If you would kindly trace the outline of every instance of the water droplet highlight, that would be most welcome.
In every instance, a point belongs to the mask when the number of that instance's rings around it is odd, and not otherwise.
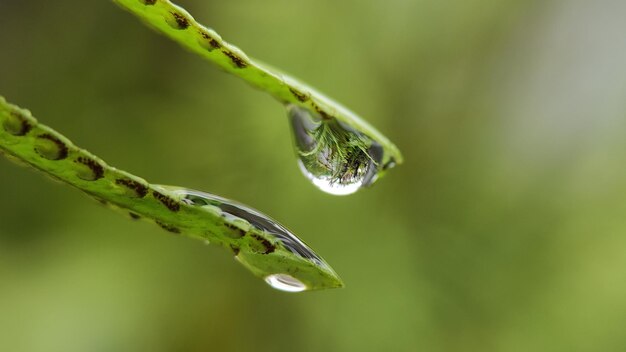
[[[169,186],[162,186],[171,191],[184,197],[182,200],[187,203],[198,206],[213,206],[219,208],[223,217],[231,223],[235,223],[243,220],[255,228],[270,234],[281,242],[283,246],[293,253],[301,257],[311,261],[318,265],[327,267],[328,265],[304,243],[286,228],[282,225],[259,211],[234,201],[208,193],[194,190]]]
[[[305,290],[308,288],[303,283],[298,280],[287,274],[274,274],[266,277],[265,279],[266,283],[276,289],[287,292],[300,292]]]
[[[288,104],[287,109],[294,136],[296,151],[299,157],[298,164],[304,175],[316,186],[324,192],[335,195],[347,195],[355,192],[374,183],[378,177],[384,152],[382,147],[366,135],[347,126],[334,118],[324,119],[304,108]]]
[[[175,186],[158,186],[186,204],[203,209],[213,218],[206,223],[216,225],[215,215],[223,220],[222,235],[218,243],[230,248],[235,254],[235,258],[255,275],[263,279],[274,288],[286,291],[294,292],[343,287],[343,282],[327,263],[302,241],[281,224],[261,212],[240,203],[211,194]],[[257,250],[251,245],[255,241],[262,244],[262,250]],[[230,236],[229,231],[239,231],[240,236]],[[216,222],[219,229],[220,220]]]

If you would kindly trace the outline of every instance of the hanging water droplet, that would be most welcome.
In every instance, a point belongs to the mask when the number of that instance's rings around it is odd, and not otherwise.
[[[293,277],[287,274],[273,274],[266,277],[264,281],[274,288],[282,291],[291,292],[299,292],[303,291],[307,289],[306,285],[301,282]]]
[[[384,152],[382,147],[367,136],[347,126],[335,119],[322,119],[318,114],[313,115],[309,110],[293,105],[288,105],[287,109],[294,135],[295,144],[299,159],[298,164],[305,176],[316,186],[323,191],[335,195],[348,195],[375,182],[378,176]]]
[[[262,213],[245,205],[212,194],[174,186],[158,186],[181,197],[181,201],[194,206],[200,207],[215,215],[219,216],[228,224],[240,229],[245,229],[244,236],[230,237],[229,243],[236,246],[236,259],[247,267],[254,273],[262,278],[274,288],[294,292],[326,288],[342,287],[344,285],[331,267],[308,246],[281,224]],[[275,243],[279,242],[284,251],[276,256],[246,250],[239,240],[243,241],[254,234],[269,238]],[[298,265],[297,278],[286,274],[276,274],[276,272],[290,268],[285,265]],[[284,250],[291,252],[287,257]],[[227,226],[232,230],[232,226]]]

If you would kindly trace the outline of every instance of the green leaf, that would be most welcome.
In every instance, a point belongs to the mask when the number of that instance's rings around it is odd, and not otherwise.
[[[381,165],[402,164],[403,158],[398,148],[381,133],[353,112],[309,86],[299,81],[295,78],[255,59],[250,58],[240,49],[224,40],[215,31],[200,24],[185,10],[167,0],[112,0],[158,31],[166,35],[186,48],[219,66],[227,72],[239,77],[254,86],[270,94],[283,104],[299,106],[308,110],[326,120],[336,119],[368,137],[383,147],[384,153]]]
[[[277,288],[287,290],[310,290],[343,287],[342,281],[326,262],[318,256],[300,240],[283,227],[262,213],[232,201],[208,194],[182,188],[154,185],[141,178],[110,166],[101,159],[87,151],[76,146],[67,138],[58,132],[38,122],[28,111],[8,103],[0,95],[0,152],[10,159],[37,169],[58,180],[73,186],[103,203],[127,213],[134,218],[142,218],[153,222],[169,232],[203,240],[225,247],[234,252],[236,258],[255,275],[264,279]]]

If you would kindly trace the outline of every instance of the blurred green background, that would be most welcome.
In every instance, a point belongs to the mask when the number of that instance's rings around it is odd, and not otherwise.
[[[626,1],[351,0],[310,2],[281,0],[179,1],[198,19],[253,56],[294,74],[360,113],[400,146],[407,161],[370,189],[345,198],[321,194],[298,172],[284,110],[270,97],[225,74],[144,26],[109,1],[35,0],[0,0],[0,93],[111,164],[157,183],[174,184],[208,191],[252,205],[284,223],[320,253],[346,281],[346,289],[288,295],[271,289],[235,262],[228,251],[170,235],[148,222],[134,222],[104,208],[75,190],[2,159],[0,165],[0,351],[626,351],[626,103]]]

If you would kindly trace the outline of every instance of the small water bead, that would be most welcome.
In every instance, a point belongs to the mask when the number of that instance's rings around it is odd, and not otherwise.
[[[287,109],[294,136],[295,147],[299,158],[298,165],[305,176],[322,191],[335,195],[345,195],[353,193],[363,187],[367,187],[377,180],[384,154],[383,148],[366,135],[355,130],[334,119],[324,119],[306,109],[293,105],[288,105]]]
[[[287,274],[274,274],[266,277],[264,281],[274,288],[282,291],[291,292],[299,292],[303,291],[307,289],[306,285],[301,282],[295,278]]]

